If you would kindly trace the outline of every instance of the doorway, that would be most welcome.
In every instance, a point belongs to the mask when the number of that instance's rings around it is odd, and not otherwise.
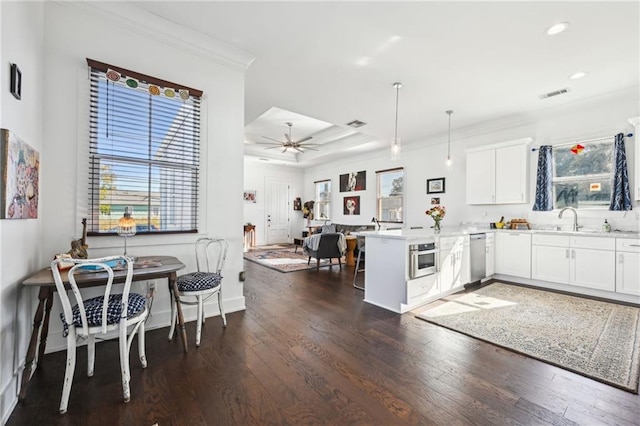
[[[290,211],[289,207],[290,191],[290,186],[289,182],[281,179],[266,177],[266,234],[267,244],[280,244],[289,242],[290,232]]]

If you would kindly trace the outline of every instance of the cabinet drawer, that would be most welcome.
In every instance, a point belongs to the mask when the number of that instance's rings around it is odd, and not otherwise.
[[[593,237],[571,236],[571,248],[582,248],[602,250],[609,250],[614,251],[616,248],[616,238],[600,237]]]
[[[410,305],[422,299],[425,299],[438,293],[438,287],[437,274],[433,274],[428,276],[407,281],[407,304]]]
[[[532,234],[532,244],[535,245],[553,246],[560,247],[569,247],[570,241],[570,236],[564,235],[535,234]]]
[[[469,246],[469,235],[459,235],[461,236],[445,237],[441,237],[438,242],[438,250],[450,250],[455,246],[459,244]]]
[[[616,251],[636,252],[640,252],[640,239],[626,238],[616,238]]]

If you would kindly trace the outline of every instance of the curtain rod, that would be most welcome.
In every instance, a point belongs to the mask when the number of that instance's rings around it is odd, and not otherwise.
[[[585,140],[572,142],[565,143],[552,145],[552,147],[558,147],[569,146],[573,145],[577,143],[586,143],[600,141],[604,140],[608,140],[614,137],[615,136],[609,136],[607,137],[603,137]],[[624,135],[626,137],[633,137],[633,133],[629,133]],[[536,151],[540,148],[533,147],[535,148],[531,148],[531,151]]]

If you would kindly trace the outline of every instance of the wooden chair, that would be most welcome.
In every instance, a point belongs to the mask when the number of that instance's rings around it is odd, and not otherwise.
[[[200,346],[202,325],[205,321],[204,308],[204,302],[214,295],[218,295],[218,304],[224,328],[227,324],[222,302],[221,283],[223,278],[221,274],[226,258],[228,244],[225,239],[204,237],[197,239],[195,245],[197,271],[177,277],[177,287],[181,298],[180,303],[197,306],[196,346]],[[177,319],[176,299],[172,297],[172,316],[169,340],[173,338],[175,331]],[[195,301],[182,299],[195,297]]]
[[[341,258],[344,254],[344,249],[346,246],[346,242],[344,242],[344,235],[336,232],[337,233],[323,233],[319,234],[319,240],[317,250],[314,250],[307,246],[306,251],[309,257],[308,264],[310,264],[311,258],[315,258],[317,261],[317,270],[319,270],[320,260],[328,258],[331,264],[332,258],[337,258],[340,268],[341,266]],[[342,242],[343,248],[341,248],[341,238]],[[312,236],[307,238],[312,238],[316,236]]]
[[[60,315],[64,326],[63,334],[67,339],[67,357],[65,375],[60,406],[60,413],[66,413],[75,369],[77,338],[86,338],[88,355],[87,374],[90,378],[93,374],[95,358],[95,335],[102,335],[118,329],[121,370],[124,402],[130,401],[130,376],[129,357],[130,347],[134,336],[138,331],[138,349],[142,368],[146,368],[147,364],[145,353],[145,320],[148,315],[146,298],[138,293],[130,293],[133,271],[133,261],[129,258],[121,255],[94,259],[57,259],[50,264],[57,291],[60,297],[63,311]],[[84,300],[76,282],[75,276],[80,273],[107,274],[106,285],[104,295],[90,298]],[[74,263],[68,273],[69,287],[74,296],[76,305],[72,307],[59,267],[61,263]],[[126,277],[122,293],[113,293],[114,268],[126,270]],[[133,325],[131,332],[127,335],[127,329]]]

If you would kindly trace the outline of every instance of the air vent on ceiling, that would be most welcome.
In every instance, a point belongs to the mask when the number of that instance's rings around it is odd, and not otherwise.
[[[541,99],[544,99],[560,95],[564,94],[569,92],[569,88],[564,88],[562,89],[556,90],[554,91],[539,95],[540,100]]]
[[[353,128],[358,128],[363,126],[367,124],[367,123],[364,122],[359,120],[354,120],[350,122],[345,125],[352,127]]]

